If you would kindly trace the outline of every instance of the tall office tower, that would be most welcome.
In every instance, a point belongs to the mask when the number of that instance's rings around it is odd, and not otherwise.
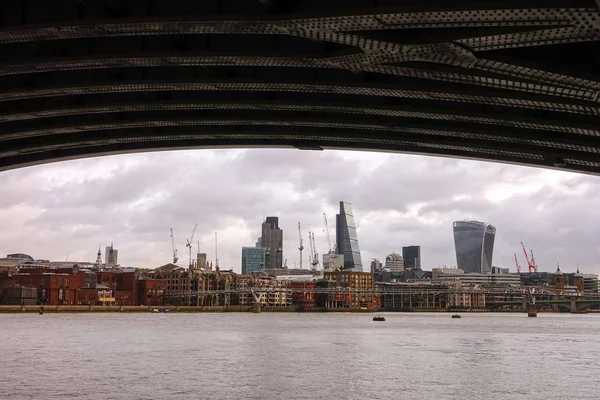
[[[282,252],[283,248],[283,232],[278,225],[278,217],[269,216],[262,225],[261,248],[265,249],[265,268],[283,268],[283,256]]]
[[[383,267],[382,263],[377,259],[375,257],[371,262],[371,273],[374,273],[381,270]]]
[[[404,269],[412,269],[421,270],[421,251],[420,246],[407,246],[402,248],[402,255],[404,262]]]
[[[241,268],[242,274],[251,274],[262,269],[263,264],[265,255],[265,248],[249,247],[242,247],[242,264]]]
[[[355,223],[351,204],[340,200],[340,213],[336,215],[336,235],[337,253],[344,255],[344,270],[348,270],[358,272],[363,272],[361,256],[357,236]]]
[[[467,273],[491,273],[492,260],[494,240],[496,232],[496,228],[490,224],[484,222],[469,220],[457,221],[453,223],[454,237],[457,261],[457,268],[462,269]]]
[[[405,268],[405,266],[403,258],[400,254],[393,252],[387,256],[385,262],[385,268],[391,270],[391,272],[403,272]]]
[[[112,242],[110,246],[106,246],[105,251],[105,266],[108,267],[114,267],[118,265],[118,250],[114,248]]]
[[[205,253],[199,253],[198,251],[197,255],[196,266],[197,268],[202,270],[206,270],[208,266],[207,263],[207,254]]]

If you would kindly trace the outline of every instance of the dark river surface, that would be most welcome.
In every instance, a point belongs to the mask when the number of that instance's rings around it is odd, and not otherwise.
[[[536,318],[529,318],[524,314],[463,314],[463,319],[451,319],[449,314],[385,313],[386,322],[372,322],[372,314],[302,313],[132,314],[30,314],[0,314],[0,399],[317,399],[600,399],[600,315],[543,314]]]

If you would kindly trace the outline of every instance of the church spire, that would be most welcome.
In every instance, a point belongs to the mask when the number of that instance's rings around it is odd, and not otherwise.
[[[98,249],[97,258],[95,264],[99,266],[100,265],[102,264],[101,254],[100,245]]]

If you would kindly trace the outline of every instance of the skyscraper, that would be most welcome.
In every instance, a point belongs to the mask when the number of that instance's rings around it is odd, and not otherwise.
[[[264,261],[265,253],[265,249],[256,247],[242,247],[242,264],[241,268],[242,274],[251,274],[262,269],[262,265]]]
[[[340,200],[340,213],[336,215],[336,242],[338,250],[337,253],[344,255],[344,269],[362,273],[362,263],[353,212],[351,204]]]
[[[262,226],[262,235],[260,239],[261,244],[260,247],[264,249],[266,254],[265,259],[265,268],[283,268],[283,256],[282,252],[283,242],[283,232],[278,225],[278,217],[268,216]]]
[[[114,267],[118,265],[118,250],[114,248],[112,242],[111,245],[105,247],[105,263],[106,267]]]
[[[404,269],[414,269],[421,270],[421,251],[420,246],[407,246],[402,248],[402,255],[404,262]]]
[[[457,268],[462,269],[468,273],[491,273],[493,249],[496,228],[490,224],[478,221],[466,220],[464,221],[457,221],[453,223],[454,238],[457,260]]]

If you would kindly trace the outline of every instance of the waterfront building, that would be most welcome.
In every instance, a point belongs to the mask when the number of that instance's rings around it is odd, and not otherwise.
[[[554,285],[554,274],[547,272],[521,272],[520,275],[521,285],[526,286],[545,286]]]
[[[483,273],[487,274],[491,273],[494,240],[496,232],[495,227],[490,224],[484,222],[469,220],[457,221],[453,223],[453,227],[455,246],[457,261],[457,267],[468,273]]]
[[[499,286],[520,286],[521,282],[521,278],[519,274],[492,274],[470,273],[436,273],[435,275],[434,281],[443,282],[459,282],[465,285],[481,285],[488,286],[492,285]]]
[[[372,273],[366,272],[347,271],[328,271],[324,272],[323,280],[335,282],[335,286],[339,291],[335,294],[335,298],[329,298],[329,303],[332,308],[345,308],[356,309],[364,307],[371,308],[379,308],[379,296],[374,294],[375,289],[374,284],[374,277]]]
[[[446,284],[442,283],[420,282],[416,283],[394,282],[376,283],[375,287],[379,289],[381,302],[381,308],[387,311],[409,311],[421,309],[442,309],[446,307],[448,295],[450,291],[450,286]]]
[[[266,254],[264,248],[250,247],[242,247],[242,251],[241,270],[242,274],[251,274],[260,270],[263,269]]]
[[[166,283],[164,280],[156,279],[152,279],[147,278],[139,280],[138,289],[138,297],[137,304],[141,306],[160,306],[164,305],[164,296]]]
[[[475,287],[470,289],[450,291],[448,295],[448,307],[451,309],[484,309],[486,306],[486,299],[485,292],[479,287]]]
[[[598,278],[598,275],[594,274],[583,274],[584,284],[584,294],[587,296],[592,296],[594,297],[600,295],[600,282]]]
[[[411,246],[402,247],[402,256],[404,263],[404,269],[414,269],[421,270],[421,246]]]
[[[361,272],[363,271],[360,251],[353,212],[352,205],[344,201],[340,201],[340,212],[336,216],[336,241],[338,253],[344,255],[344,262],[343,269],[351,271]]]
[[[264,268],[283,268],[283,232],[278,225],[278,217],[268,216],[261,226],[262,234],[260,238],[260,247],[264,249],[265,253],[265,263]]]
[[[403,272],[404,270],[404,262],[403,258],[400,254],[393,252],[387,256],[386,259],[385,264],[385,268],[390,270],[392,272]]]

